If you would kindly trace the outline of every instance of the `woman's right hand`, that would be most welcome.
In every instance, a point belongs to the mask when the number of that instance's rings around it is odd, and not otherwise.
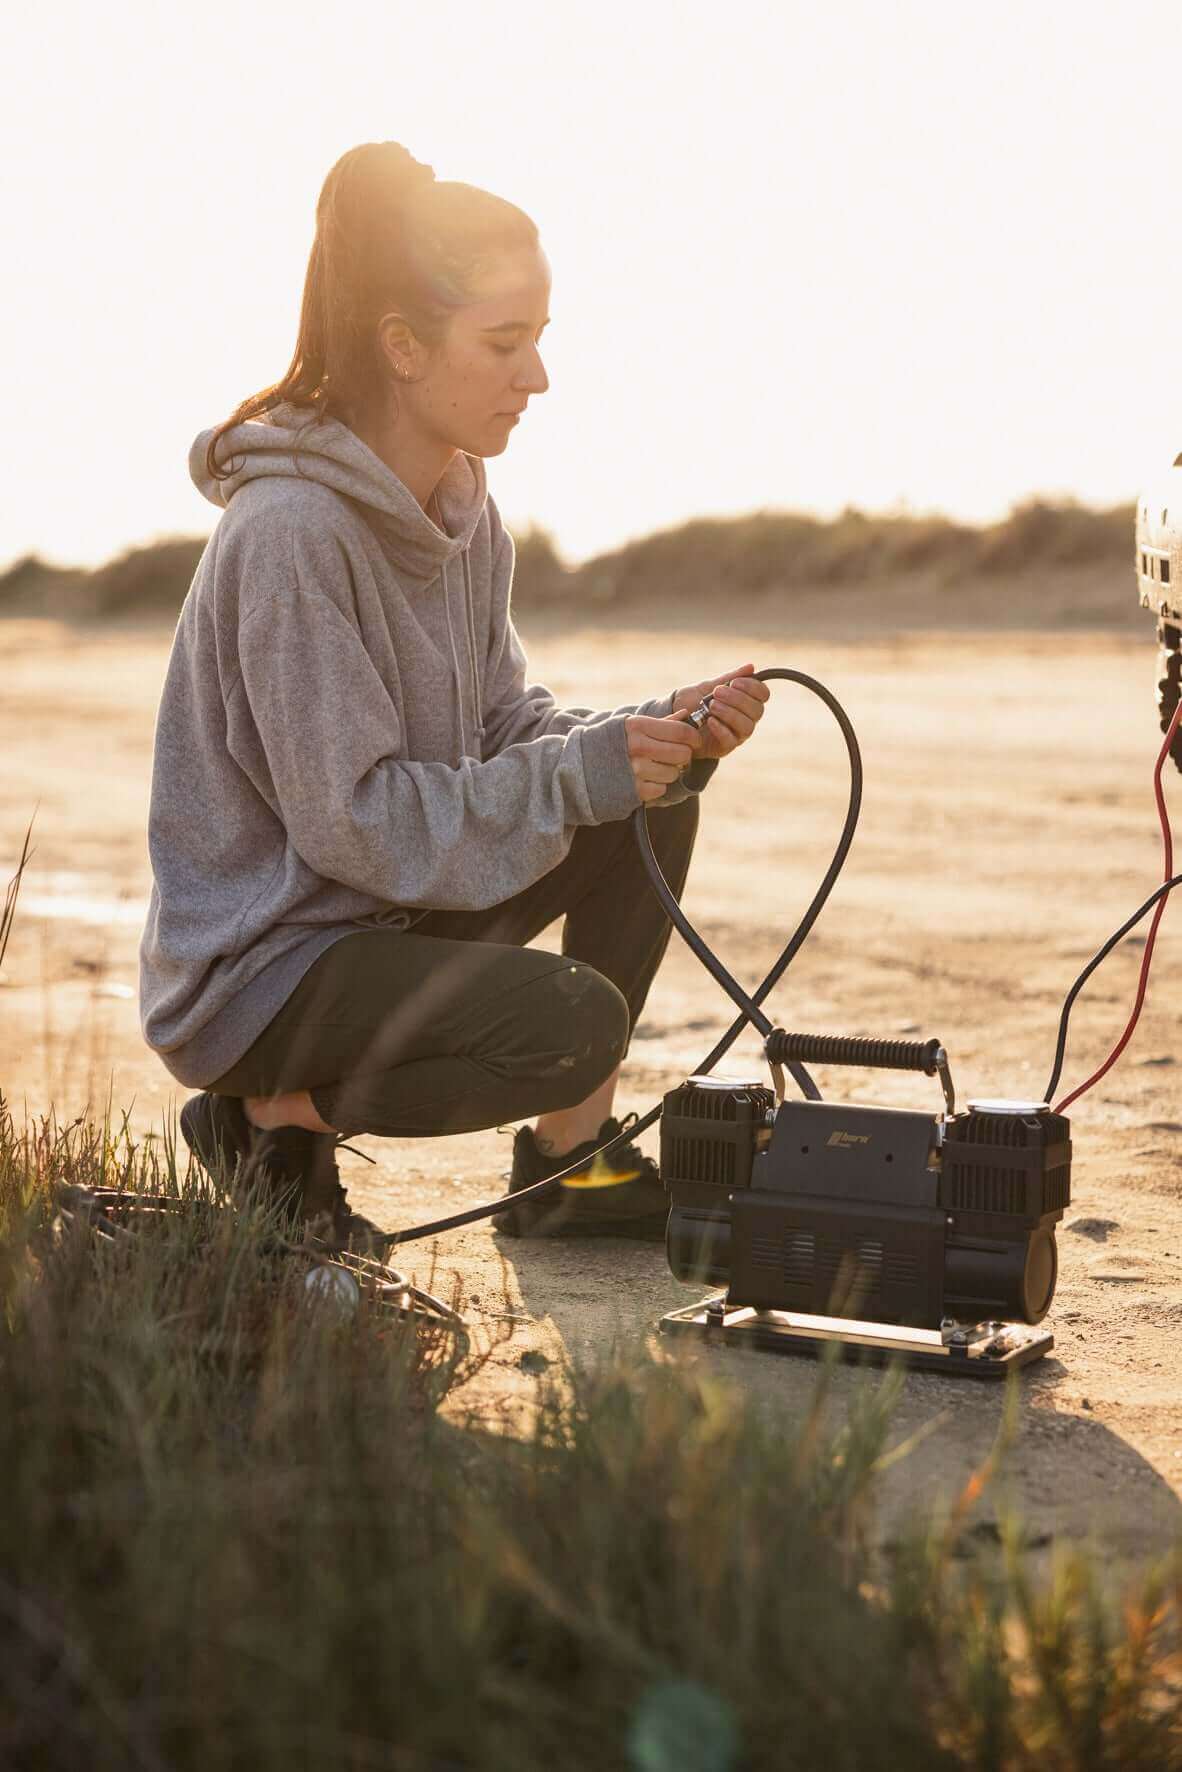
[[[639,715],[627,716],[625,720],[629,756],[638,793],[642,803],[659,799],[702,747],[703,740],[697,728],[688,724],[688,710],[678,710],[674,715],[665,718]]]

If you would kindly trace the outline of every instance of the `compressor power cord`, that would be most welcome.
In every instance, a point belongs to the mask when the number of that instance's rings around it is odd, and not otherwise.
[[[850,792],[845,819],[832,860],[803,918],[769,974],[749,997],[705,945],[684,916],[658,865],[649,837],[644,806],[639,807],[632,816],[634,830],[653,888],[682,936],[740,1008],[740,1015],[697,1068],[698,1074],[707,1074],[732,1045],[749,1021],[766,1037],[774,1028],[759,1006],[788,968],[813,927],[839,875],[852,844],[861,806],[863,774],[861,754],[852,724],[836,697],[813,677],[788,668],[770,668],[755,674],[761,681],[791,681],[805,687],[822,700],[836,718],[846,745],[850,768]],[[624,1132],[556,1174],[498,1200],[384,1236],[385,1248],[463,1227],[556,1191],[567,1179],[651,1127],[662,1116],[660,1102]],[[819,1090],[803,1066],[793,1062],[788,1067],[807,1099],[820,1099]]]
[[[1181,697],[1168,726],[1154,769],[1154,791],[1163,843],[1163,885],[1103,946],[1074,984],[1066,999],[1061,1019],[1053,1072],[1044,1099],[1050,1103],[1059,1081],[1065,1050],[1068,1017],[1078,992],[1086,980],[1112,949],[1156,902],[1157,908],[1146,941],[1133,1011],[1119,1040],[1102,1066],[1085,1081],[1055,1105],[1055,1113],[1061,1113],[1105,1075],[1124,1051],[1138,1022],[1145,997],[1156,937],[1169,893],[1178,882],[1178,877],[1171,878],[1173,862],[1173,841],[1162,781],[1162,773],[1182,717]]]
[[[1050,1102],[1059,1083],[1063,1065],[1069,1017],[1075,1001],[1084,984],[1116,946],[1155,905],[1162,905],[1170,892],[1182,882],[1182,873],[1167,880],[1113,933],[1080,974],[1071,988],[1065,1001],[1060,1020],[1054,1066],[1043,1096],[1043,1101]],[[1138,1017],[1147,979],[1147,960],[1152,950],[1147,939],[1137,1000],[1132,1018],[1120,1042],[1102,1068],[1054,1107],[1054,1113],[1060,1113],[1108,1070],[1126,1045]]]

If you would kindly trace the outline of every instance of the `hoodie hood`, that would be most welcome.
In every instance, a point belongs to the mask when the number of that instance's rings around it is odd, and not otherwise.
[[[456,693],[461,752],[472,745],[479,757],[484,738],[477,667],[471,576],[467,551],[488,500],[483,458],[459,452],[450,461],[429,502],[439,521],[433,520],[392,470],[343,422],[333,419],[317,423],[315,413],[285,403],[226,432],[217,445],[217,462],[230,473],[220,481],[207,473],[206,454],[216,426],[200,432],[190,448],[189,471],[195,485],[212,504],[226,508],[245,483],[267,477],[301,478],[324,485],[356,501],[405,587],[419,589],[440,582]],[[465,630],[466,674],[455,642],[448,567],[458,554],[460,561]]]
[[[424,585],[445,574],[448,562],[468,548],[488,498],[483,459],[458,452],[446,468],[431,502],[442,518],[443,528],[433,521],[398,477],[349,427],[337,419],[315,423],[315,413],[283,403],[261,417],[235,426],[219,440],[217,462],[230,470],[228,479],[214,480],[206,470],[206,452],[216,426],[198,433],[189,454],[189,471],[194,484],[211,503],[224,508],[245,483],[268,476],[301,477],[328,486],[360,504],[397,570],[409,582]]]

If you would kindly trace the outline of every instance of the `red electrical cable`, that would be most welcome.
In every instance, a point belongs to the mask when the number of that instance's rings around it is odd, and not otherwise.
[[[1159,901],[1151,923],[1146,941],[1133,1011],[1120,1039],[1102,1066],[1083,1083],[1055,1104],[1054,1113],[1060,1114],[1105,1075],[1124,1051],[1137,1025],[1146,993],[1156,934],[1168,901],[1168,894]],[[1163,884],[1171,879],[1173,871],[1173,851],[1172,834],[1162,786],[1162,772],[1176,731],[1182,721],[1182,698],[1179,699],[1157,759],[1154,774],[1154,790],[1163,839],[1164,861]]]

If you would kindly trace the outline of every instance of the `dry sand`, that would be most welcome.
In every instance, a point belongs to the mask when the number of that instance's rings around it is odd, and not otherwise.
[[[566,626],[553,614],[525,623],[535,671],[563,699],[609,705],[754,658],[811,671],[836,691],[856,723],[867,767],[863,821],[847,868],[816,931],[771,1006],[786,1026],[945,1040],[960,1096],[1042,1094],[1063,994],[1087,958],[1161,879],[1150,775],[1158,741],[1152,706],[1153,624],[1135,610],[1129,573],[945,590],[933,584],[835,592],[669,618],[597,612]],[[88,630],[14,619],[0,624],[0,868],[8,878],[35,806],[35,847],[0,985],[0,1083],[20,1119],[55,1105],[60,1122],[111,1097],[138,1132],[158,1131],[185,1096],[141,1041],[135,998],[137,946],[149,881],[145,829],[153,720],[172,631],[158,626]],[[978,1506],[980,1544],[1003,1497],[1016,1501],[1039,1548],[1094,1533],[1114,1575],[1175,1541],[1181,1522],[1182,1048],[1174,1007],[1182,943],[1178,910],[1163,923],[1149,1000],[1127,1057],[1074,1111],[1074,1197],[1062,1226],[1052,1354],[1022,1375],[1019,1431],[1001,1479]],[[708,796],[685,906],[701,930],[745,981],[762,977],[810,898],[839,830],[847,789],[843,744],[825,711],[803,692],[779,688],[756,741],[722,766]],[[468,1399],[489,1419],[520,1420],[549,1361],[651,1336],[661,1312],[692,1301],[654,1245],[505,1241],[483,1225],[403,1253],[419,1278],[461,1276],[463,1304],[478,1333],[506,1334]],[[883,1479],[882,1529],[888,1540],[903,1509],[940,1506],[988,1451],[1002,1415],[1001,1388],[912,1373],[894,1419],[893,1439],[931,1430]],[[342,1157],[351,1199],[393,1229],[498,1194],[510,1140],[492,1132],[431,1142],[357,1140],[377,1165]],[[626,1066],[619,1111],[644,1108],[693,1068],[732,1017],[721,994],[675,937]],[[1142,946],[1134,936],[1119,947],[1077,1006],[1064,1081],[1082,1080],[1109,1050],[1130,1009]],[[798,1411],[814,1384],[810,1361],[725,1351],[696,1353],[777,1411]],[[823,1091],[846,1099],[939,1107],[938,1087],[924,1078],[820,1069]],[[846,1369],[835,1384],[837,1407],[877,1377]],[[749,1039],[727,1067],[757,1052]]]

